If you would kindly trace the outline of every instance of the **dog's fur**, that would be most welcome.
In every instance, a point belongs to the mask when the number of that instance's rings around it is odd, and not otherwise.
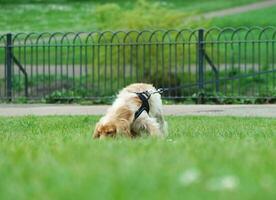
[[[152,94],[149,100],[148,99],[150,108],[149,115],[145,110],[135,121],[134,118],[135,112],[139,109],[142,103],[140,99],[135,92],[143,92],[147,90],[156,90],[152,85],[148,84],[140,83],[136,83],[128,86],[121,90],[117,96],[117,98],[112,105],[108,110],[105,116],[103,116],[97,124],[94,131],[93,138],[97,138],[114,137],[119,134],[124,135],[130,137],[135,137],[141,135],[142,132],[146,132],[153,136],[162,137],[166,136],[167,130],[167,124],[163,116],[161,96],[160,93]]]

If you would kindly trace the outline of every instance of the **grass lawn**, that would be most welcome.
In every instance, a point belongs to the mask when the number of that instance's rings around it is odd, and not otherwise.
[[[262,9],[234,15],[216,18],[211,22],[211,25],[216,26],[222,27],[229,26],[235,27],[242,26],[252,27],[253,26],[263,26],[261,27],[270,26],[276,26],[276,21],[274,20],[276,17],[276,6],[270,6],[272,7]]]
[[[173,0],[175,1],[170,1],[173,2],[179,9],[179,6],[182,10],[187,11],[197,12],[201,13],[213,11],[218,10],[225,9],[238,6],[241,6],[253,3],[260,2],[260,0],[233,0],[229,1],[217,0],[184,0],[186,1],[180,0]]]
[[[0,1],[0,22],[1,32],[40,32],[47,31],[51,32],[58,31],[92,31],[101,29],[102,24],[97,23],[95,20],[95,11],[96,5],[102,5],[105,3],[116,3],[123,9],[119,12],[128,12],[134,5],[133,1],[124,1],[126,0],[117,1],[113,0],[100,2],[101,1],[84,1],[76,3],[69,1],[50,1],[47,3],[40,3],[46,1],[40,1],[18,0],[11,3],[7,0],[2,0],[2,6]],[[176,0],[170,1],[166,0],[164,5],[170,9],[177,11],[186,12],[200,13],[247,4],[258,1],[256,0],[234,0],[230,1],[212,0],[196,0],[194,1],[190,0],[186,1]],[[36,2],[35,4],[31,4],[30,2]],[[138,23],[136,29],[139,29]],[[133,16],[137,18],[141,16]],[[274,21],[272,19],[267,21]],[[171,28],[177,28],[172,26]],[[17,4],[16,2],[21,2]],[[134,23],[133,27],[135,27]]]
[[[95,141],[91,139],[91,131],[99,117],[89,116],[38,117],[31,116],[27,117],[0,117],[0,199],[140,199],[262,199],[274,199],[276,192],[276,139],[276,119],[262,118],[208,117],[167,117],[170,129],[170,136],[164,140],[156,140],[149,138],[142,138],[133,140],[125,139]]]

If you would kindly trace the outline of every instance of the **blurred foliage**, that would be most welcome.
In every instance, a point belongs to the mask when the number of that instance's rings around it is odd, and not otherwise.
[[[119,4],[113,3],[109,3],[96,6],[95,13],[95,19],[99,29],[101,30],[112,29],[110,30],[127,29],[136,29],[140,30],[147,29],[163,29],[191,27],[205,26],[209,25],[207,20],[204,21],[194,20],[192,16],[195,14],[193,13],[184,12],[179,10],[173,9],[164,2],[152,2],[144,0],[139,0],[134,3],[133,7],[125,11]]]
[[[0,0],[0,3],[10,4],[14,3],[12,4],[18,4],[35,3],[61,3],[78,2],[108,2],[111,0]]]

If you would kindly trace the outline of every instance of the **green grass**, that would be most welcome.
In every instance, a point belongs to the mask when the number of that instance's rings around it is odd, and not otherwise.
[[[143,138],[132,140],[122,138],[117,140],[95,141],[91,140],[91,132],[99,117],[88,116],[38,117],[30,116],[28,117],[1,117],[0,126],[0,199],[185,199],[274,199],[276,183],[276,164],[275,160],[276,148],[275,128],[276,124],[275,119],[263,118],[244,118],[228,117],[167,117],[170,135],[166,140],[156,140],[149,138]]]
[[[3,27],[0,32],[32,32],[32,31],[36,32],[51,31],[49,32],[60,31],[85,31],[96,30],[93,27],[92,12],[96,4],[88,3],[71,3],[69,4],[21,4],[17,5],[11,4],[1,5],[0,12],[0,19],[1,17],[0,26]]]
[[[113,0],[109,1],[83,1],[79,2],[67,1],[43,1],[30,1],[26,0],[9,2],[11,1],[3,0],[0,8],[0,22],[1,32],[39,32],[48,31],[52,32],[57,31],[92,31],[102,29],[108,27],[111,29],[117,28],[116,27],[109,27],[119,20],[115,19],[105,25],[101,22],[97,22],[96,18],[97,18],[95,11],[97,5],[107,5],[116,4],[121,7],[120,13],[127,13],[134,7],[135,3],[132,1],[117,1]],[[187,12],[200,13],[251,3],[257,0],[235,0],[231,1],[211,0],[182,1],[178,0],[170,1],[166,1],[161,1],[166,8],[174,11],[174,12],[177,17],[177,13],[183,13]],[[120,22],[117,29],[129,28],[128,24],[132,23],[131,28],[136,29],[142,28],[139,24],[140,22],[133,20],[136,18],[143,18],[144,14],[130,17],[125,17],[125,19]],[[173,22],[168,22],[172,26],[169,28],[177,28]],[[185,17],[182,20],[183,25],[185,25]],[[111,10],[106,10],[109,15]],[[269,20],[272,24],[273,19]],[[177,21],[175,17],[174,21]]]
[[[276,26],[276,21],[274,20],[276,16],[276,6],[271,6],[271,7],[259,10],[252,11],[240,14],[216,18],[212,20],[211,25],[222,27],[232,26],[233,27],[245,26],[249,27],[256,26],[263,26],[261,27],[270,26]]]
[[[179,7],[185,11],[196,11],[200,13],[209,12],[217,10],[225,9],[233,7],[246,5],[252,3],[258,2],[260,0],[233,0],[229,1],[217,0],[190,0],[186,1],[180,0],[174,0],[174,5],[178,6],[179,9]]]

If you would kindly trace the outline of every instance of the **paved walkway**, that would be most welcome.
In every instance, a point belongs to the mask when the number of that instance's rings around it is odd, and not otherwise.
[[[165,115],[194,115],[217,116],[247,116],[270,117],[276,117],[276,104],[274,105],[164,105],[164,111]],[[103,105],[97,106],[70,105],[66,105],[36,104],[0,104],[0,116],[16,116],[35,115],[39,116],[50,115],[100,115],[104,114],[108,106]]]
[[[220,17],[224,16],[237,14],[260,9],[273,6],[274,5],[276,5],[276,0],[266,0],[268,1],[263,1],[255,3],[242,6],[235,7],[227,9],[222,10],[214,11],[208,13],[204,13],[203,16],[203,17],[208,19],[209,18]]]

